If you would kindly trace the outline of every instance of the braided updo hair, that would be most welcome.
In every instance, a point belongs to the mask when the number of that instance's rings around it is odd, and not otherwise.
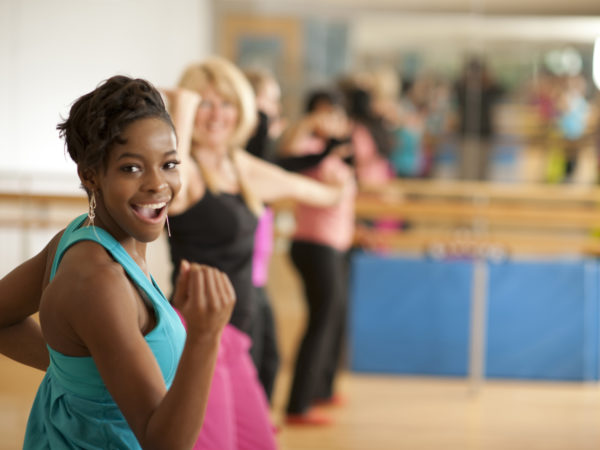
[[[130,78],[126,76],[118,75],[110,78],[99,84],[97,88],[77,99],[71,108],[68,119],[57,125],[60,137],[65,139],[65,146],[71,158],[77,165],[79,171],[96,170],[105,167],[109,151],[116,144],[122,144],[126,142],[122,135],[128,125],[137,120],[145,118],[156,117],[163,120],[175,129],[161,96],[155,87],[146,80]]]

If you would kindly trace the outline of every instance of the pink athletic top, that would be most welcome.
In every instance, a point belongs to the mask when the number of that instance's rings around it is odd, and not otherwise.
[[[296,227],[293,239],[312,242],[330,246],[342,251],[347,250],[352,245],[354,230],[354,204],[356,192],[352,170],[336,155],[332,154],[326,157],[317,167],[302,173],[319,181],[327,180],[333,173],[346,177],[351,180],[352,186],[346,189],[340,202],[334,206],[326,207],[315,207],[304,204],[298,204],[295,209]]]

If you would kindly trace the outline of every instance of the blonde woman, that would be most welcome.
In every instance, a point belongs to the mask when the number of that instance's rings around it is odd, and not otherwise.
[[[221,268],[230,278],[238,296],[231,323],[246,334],[250,331],[252,319],[252,267],[251,263],[254,230],[264,204],[285,198],[290,198],[318,206],[327,206],[339,202],[342,188],[324,185],[299,175],[290,173],[251,155],[240,147],[248,139],[256,124],[256,108],[253,90],[241,71],[226,59],[214,57],[188,67],[181,79],[178,91],[173,95],[172,113],[179,135],[180,152],[182,156],[182,193],[170,208],[171,252],[174,267],[178,267],[180,260],[200,261]]]
[[[228,361],[239,362],[250,356],[247,351],[256,311],[253,299],[252,262],[255,229],[264,204],[284,198],[290,198],[315,205],[332,205],[340,200],[343,187],[325,185],[296,174],[289,173],[276,166],[251,155],[241,148],[254,130],[257,114],[254,93],[248,81],[237,67],[223,58],[214,57],[188,67],[183,74],[177,90],[168,93],[172,116],[178,131],[178,150],[182,157],[181,171],[182,183],[181,193],[170,207],[170,247],[173,267],[177,268],[183,259],[216,267],[226,273],[232,282],[237,298],[231,320],[232,327],[226,327],[225,336],[234,336],[232,347],[236,348],[235,359],[230,351]],[[235,421],[241,435],[253,434],[252,426],[239,418]],[[233,396],[231,408],[243,408],[237,396]],[[243,340],[246,347],[245,354],[237,352]],[[211,407],[210,398],[206,419],[210,421]],[[257,420],[255,414],[247,420]],[[233,378],[237,374],[228,372]]]

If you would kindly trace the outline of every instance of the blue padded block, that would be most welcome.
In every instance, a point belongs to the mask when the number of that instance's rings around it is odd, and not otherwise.
[[[487,377],[565,380],[598,380],[598,264],[594,261],[584,260],[567,262],[509,262],[489,265],[486,373]]]
[[[351,296],[349,325],[350,365],[353,370],[369,372],[438,375],[466,375],[468,362],[470,300],[472,263],[464,261],[452,261],[444,262],[410,258],[386,257],[365,253],[357,253],[352,259]]]

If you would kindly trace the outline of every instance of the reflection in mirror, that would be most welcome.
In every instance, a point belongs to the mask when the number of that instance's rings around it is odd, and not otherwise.
[[[318,15],[314,12],[292,10],[243,14],[226,8],[220,14],[223,32],[219,39],[223,53],[244,67],[264,66],[278,78],[282,87],[284,112],[292,118],[300,114],[305,94],[316,87],[358,87],[368,92],[373,109],[387,126],[394,145],[382,153],[389,161],[394,174],[399,177],[557,183],[594,184],[597,180],[598,88],[594,86],[593,67],[594,44],[600,24],[600,17],[487,16],[476,12],[447,14],[433,13],[333,13]]]

